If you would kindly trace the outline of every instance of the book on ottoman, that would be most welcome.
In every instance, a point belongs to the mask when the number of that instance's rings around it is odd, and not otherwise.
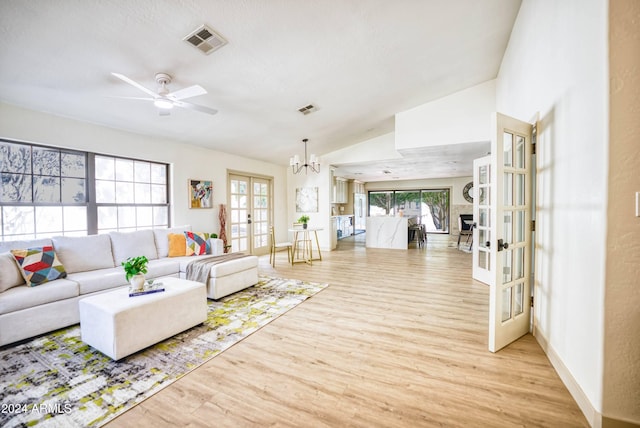
[[[134,291],[130,289],[129,292],[129,297],[132,297],[144,295],[161,292],[164,292],[165,290],[163,283],[159,282],[158,283],[146,284],[144,290],[138,290]]]

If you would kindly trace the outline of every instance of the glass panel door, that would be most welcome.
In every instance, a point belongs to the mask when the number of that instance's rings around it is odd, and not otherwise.
[[[491,229],[495,235],[490,241],[491,251],[497,254],[493,282],[490,287],[489,350],[495,352],[527,333],[530,327],[530,306],[528,300],[530,295],[531,245],[531,147],[532,125],[497,113],[494,118],[495,135],[492,140],[491,163],[493,170],[491,175],[496,195],[491,207],[495,213],[495,227]]]
[[[475,226],[473,233],[473,240],[474,244],[472,248],[473,271],[473,278],[486,284],[490,285],[494,283],[495,257],[495,251],[491,252],[492,227],[495,222],[492,218],[493,211],[491,197],[493,193],[491,183],[491,157],[487,156],[482,158],[474,160],[474,184],[473,215]]]
[[[229,180],[229,205],[230,225],[229,243],[231,246],[231,252],[247,251],[249,247],[249,231],[248,222],[250,218],[249,211],[249,177],[230,175]]]
[[[251,178],[253,192],[252,197],[252,254],[266,254],[268,251],[269,240],[270,196],[270,180],[259,178]]]
[[[246,252],[257,255],[266,254],[268,250],[269,241],[269,224],[272,213],[271,200],[271,181],[266,178],[229,174],[229,208],[230,224],[229,243],[231,247],[231,252]]]

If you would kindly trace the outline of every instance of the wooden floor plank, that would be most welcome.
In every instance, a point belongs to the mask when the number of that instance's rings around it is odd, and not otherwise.
[[[415,427],[420,426],[473,427],[589,427],[588,423],[533,337],[529,334],[494,355],[487,350],[488,287],[471,279],[471,255],[450,247],[444,241],[430,238],[426,248],[403,250],[365,249],[363,235],[341,240],[336,251],[323,253],[323,260],[308,264],[287,265],[286,253],[278,253],[276,268],[271,267],[268,256],[260,258],[260,272],[267,275],[330,283],[329,287],[113,421],[107,427],[151,426],[222,427],[267,426],[290,427]]]

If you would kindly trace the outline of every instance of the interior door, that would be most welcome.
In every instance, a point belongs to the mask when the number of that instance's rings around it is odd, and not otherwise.
[[[474,191],[473,200],[473,215],[474,221],[472,254],[473,266],[472,274],[474,279],[489,285],[495,284],[495,266],[496,252],[491,250],[492,225],[491,220],[493,211],[491,204],[491,194],[493,193],[491,183],[491,156],[485,156],[485,157],[474,160],[473,172],[473,187]]]
[[[252,191],[252,221],[251,225],[252,245],[252,249],[251,253],[255,255],[261,255],[269,252],[269,239],[270,199],[271,201],[270,191],[271,185],[270,180],[262,178],[251,177]]]
[[[266,254],[268,249],[269,232],[268,228],[271,211],[271,184],[269,179],[235,174],[229,174],[228,184],[230,227],[229,241],[232,252],[242,251],[257,255]]]
[[[489,350],[495,352],[527,333],[530,329],[531,263],[531,157],[532,125],[495,112],[493,118],[494,132],[491,149],[491,181],[493,185],[490,197],[492,209],[491,224],[496,226],[491,228],[490,251],[496,254],[495,262],[494,283],[490,285]]]

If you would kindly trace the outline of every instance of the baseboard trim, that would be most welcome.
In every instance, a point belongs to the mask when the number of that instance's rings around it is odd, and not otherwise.
[[[539,328],[534,329],[534,336],[548,358],[554,368],[583,413],[592,428],[602,428],[602,415],[595,409],[586,395],[562,361],[551,345],[549,345],[547,338],[541,333]]]

